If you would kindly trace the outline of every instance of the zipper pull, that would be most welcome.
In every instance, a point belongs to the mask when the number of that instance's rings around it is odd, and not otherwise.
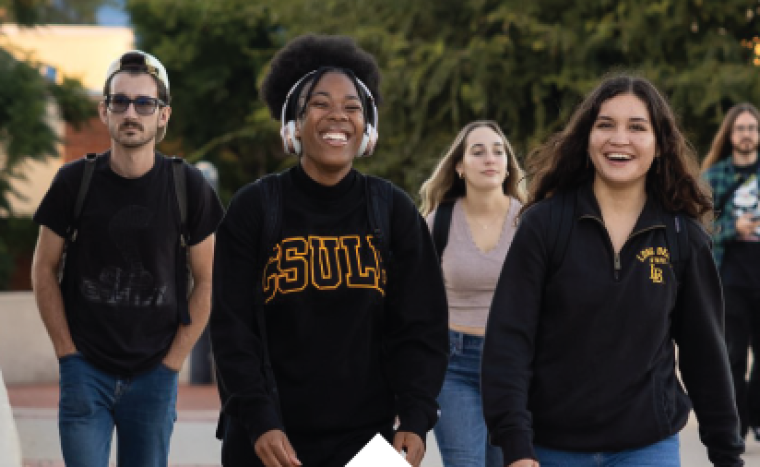
[[[614,257],[614,277],[616,281],[618,281],[620,277],[621,263],[619,253],[616,253]]]

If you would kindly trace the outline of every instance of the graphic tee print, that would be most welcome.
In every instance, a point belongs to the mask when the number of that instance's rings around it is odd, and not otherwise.
[[[116,265],[109,265],[103,268],[97,278],[82,276],[80,289],[84,299],[91,303],[142,308],[163,305],[166,301],[166,293],[169,286],[165,283],[157,283],[156,279],[144,266],[145,262],[142,257],[136,241],[150,225],[154,214],[144,207],[132,205],[121,209],[111,220],[108,227],[109,236],[127,266],[123,268]]]
[[[749,175],[748,180],[739,187],[734,194],[733,204],[734,206],[734,214],[737,218],[750,213],[755,217],[760,217],[760,206],[758,206],[758,180],[756,174]],[[738,240],[748,242],[760,242],[760,227],[750,236],[739,236]]]

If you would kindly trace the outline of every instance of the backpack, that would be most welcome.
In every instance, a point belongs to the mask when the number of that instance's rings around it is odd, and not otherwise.
[[[575,222],[576,194],[572,192],[560,192],[550,198],[550,219],[549,240],[548,244],[550,249],[550,271],[556,271],[562,264],[568,245],[571,232]],[[680,284],[684,269],[690,258],[691,250],[689,246],[688,219],[681,214],[665,213],[662,220],[665,226],[666,242],[670,251],[670,261],[679,284]]]
[[[549,240],[549,246],[551,250],[550,271],[556,271],[562,264],[567,248],[575,217],[576,196],[571,193],[561,192],[552,197],[551,206]],[[670,250],[670,260],[677,279],[680,284],[685,264],[690,260],[689,235],[685,217],[678,214],[666,213],[663,222],[666,228],[666,240]],[[444,201],[437,206],[432,236],[440,262],[448,240],[454,201]]]
[[[454,201],[443,201],[436,207],[436,215],[433,224],[432,238],[438,255],[439,263],[442,262],[442,256],[448,240],[454,203]]]
[[[189,313],[187,297],[192,287],[192,277],[188,263],[187,226],[187,197],[186,178],[184,168],[184,160],[172,155],[172,176],[180,219],[180,236],[179,243],[180,249],[177,258],[176,277],[177,302],[178,310],[182,324],[189,325],[192,321]],[[67,227],[63,250],[58,272],[59,284],[62,280],[67,252],[71,245],[76,242],[83,207],[91,182],[97,159],[99,155],[95,153],[87,153],[85,157],[85,163],[83,175],[78,191],[73,213],[72,223]]]
[[[387,265],[392,264],[392,252],[390,246],[391,217],[393,210],[393,186],[389,181],[365,174],[365,189],[370,229],[377,240],[383,262]],[[282,179],[284,173],[266,174],[253,184],[260,186],[260,196],[261,208],[264,216],[259,248],[259,261],[266,261],[279,239],[282,228],[282,214],[284,210],[282,191]],[[263,309],[264,301],[262,287],[258,285],[255,292],[256,310],[256,322],[260,331],[263,353],[263,365],[266,387],[274,401],[281,421],[282,417],[278,391],[269,354],[265,320]],[[224,413],[220,412],[216,433],[217,439],[224,440],[228,420]],[[221,378],[217,377],[222,408],[229,397],[221,383]],[[263,265],[257,265],[257,269],[263,269]]]

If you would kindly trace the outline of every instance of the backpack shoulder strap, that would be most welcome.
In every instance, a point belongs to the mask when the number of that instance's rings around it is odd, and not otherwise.
[[[563,192],[554,194],[552,198],[557,198],[550,201],[551,212],[550,217],[551,228],[549,234],[550,262],[552,272],[557,270],[563,262],[574,222],[575,213],[576,195],[572,192]]]
[[[378,241],[383,261],[390,260],[392,253],[390,242],[391,236],[391,219],[393,208],[393,186],[389,181],[369,175],[365,175],[367,186],[366,194],[367,198],[370,227],[375,237]]]
[[[668,244],[670,259],[677,280],[680,284],[686,263],[690,260],[690,254],[691,250],[689,245],[688,218],[681,214],[673,214],[666,215],[666,240]]]
[[[82,213],[84,202],[90,186],[96,163],[98,157],[98,153],[89,153],[85,155],[85,162],[83,175],[77,195],[74,208],[72,222],[67,231],[67,241],[72,242],[76,241],[79,225],[80,218]]]
[[[264,217],[263,222],[262,235],[260,240],[261,250],[259,254],[259,259],[262,260],[270,253],[276,242],[281,230],[282,214],[283,208],[281,175],[278,173],[264,175],[256,182],[260,187],[260,191],[261,211]]]
[[[440,263],[442,260],[442,256],[448,241],[454,203],[453,201],[442,201],[437,207],[433,227],[432,237]]]
[[[265,175],[255,182],[260,186],[260,194],[261,208],[263,215],[257,269],[264,273],[268,257],[275,245],[281,231],[283,204],[281,174],[275,173]],[[265,302],[262,287],[262,280],[260,279],[255,291],[256,305],[254,312],[261,339],[263,352],[263,368],[267,386],[282,423],[282,414],[277,385],[270,359],[264,306]]]
[[[187,245],[187,215],[188,210],[187,203],[187,199],[186,176],[184,168],[185,163],[183,158],[175,156],[171,156],[174,187],[180,216],[181,228],[181,239],[183,247]]]
[[[192,319],[189,312],[189,306],[188,301],[189,293],[192,288],[193,279],[188,261],[188,249],[187,214],[188,210],[187,203],[187,190],[185,168],[185,160],[176,156],[171,156],[172,177],[180,220],[180,234],[179,251],[177,256],[176,273],[176,297],[179,316],[181,324],[188,325],[192,323]]]

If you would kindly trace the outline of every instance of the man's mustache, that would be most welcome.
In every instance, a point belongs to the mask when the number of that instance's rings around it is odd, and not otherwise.
[[[140,124],[136,122],[125,122],[120,125],[119,129],[123,129],[123,130],[127,129],[132,128],[140,130],[143,130],[143,126]]]

